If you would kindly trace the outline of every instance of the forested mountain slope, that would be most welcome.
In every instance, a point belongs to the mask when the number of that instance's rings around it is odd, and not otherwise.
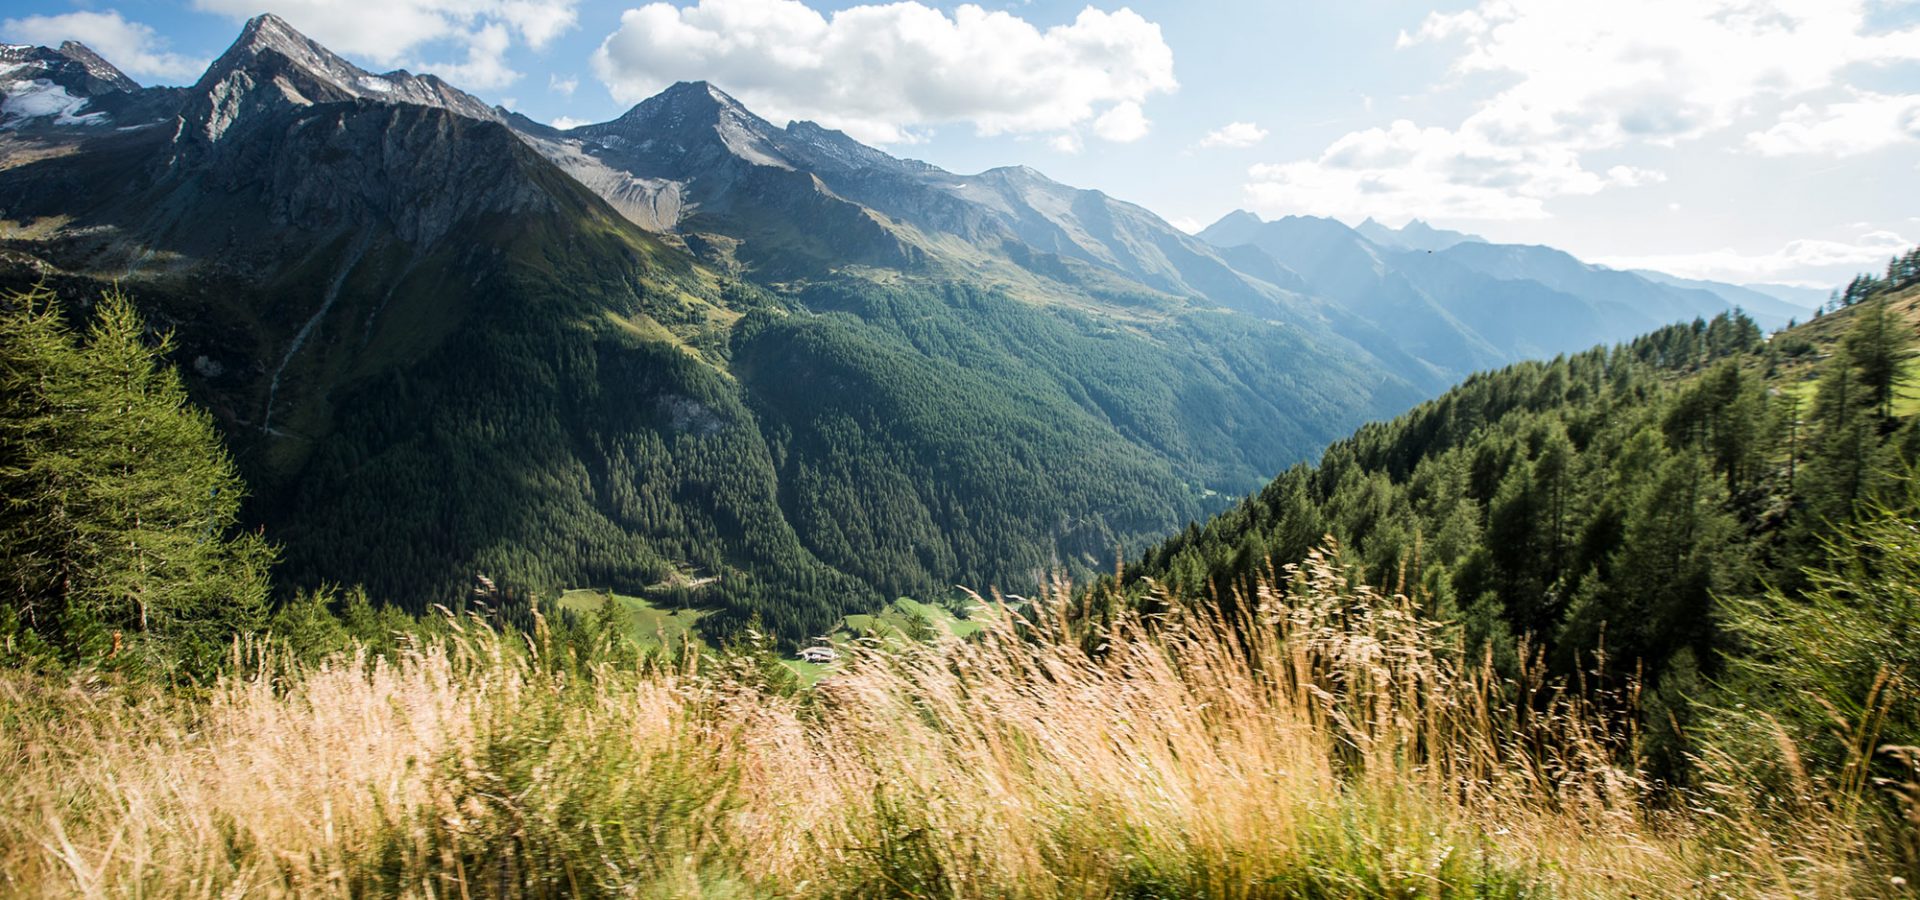
[[[1806,568],[1825,562],[1829,540],[1877,504],[1902,505],[1920,445],[1912,345],[1920,330],[1920,286],[1885,290],[1806,325],[1765,338],[1751,321],[1730,314],[1660,330],[1627,343],[1482,374],[1393,421],[1369,425],[1329,448],[1317,466],[1296,466],[1227,514],[1191,528],[1127,566],[1120,587],[1136,595],[1151,581],[1187,597],[1239,596],[1272,566],[1301,560],[1327,536],[1374,583],[1400,587],[1512,671],[1523,653],[1542,653],[1553,672],[1643,676],[1659,711],[1649,723],[1658,732],[1718,670],[1729,645],[1721,600],[1804,587]]]

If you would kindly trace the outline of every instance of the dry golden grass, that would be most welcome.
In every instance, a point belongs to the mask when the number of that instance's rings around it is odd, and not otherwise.
[[[642,671],[574,670],[543,657],[543,643],[461,622],[455,637],[388,660],[359,656],[226,682],[197,697],[20,676],[0,678],[0,891],[37,896],[519,895],[1024,897],[1875,896],[1903,890],[1877,870],[1867,824],[1808,777],[1805,798],[1764,812],[1730,776],[1713,792],[1651,816],[1641,780],[1616,764],[1628,738],[1609,733],[1590,705],[1536,683],[1508,684],[1454,655],[1439,630],[1316,556],[1278,587],[1258,590],[1241,622],[1189,611],[1147,620],[1124,614],[1095,634],[1069,623],[1055,600],[994,618],[979,639],[856,654],[845,672],[795,696],[765,689],[748,659],[710,660]]]

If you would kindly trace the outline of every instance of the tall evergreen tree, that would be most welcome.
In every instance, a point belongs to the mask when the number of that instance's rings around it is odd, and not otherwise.
[[[68,325],[49,292],[35,291],[0,300],[0,492],[0,625],[14,648],[82,664],[101,663],[199,677],[217,669],[234,634],[258,629],[264,620],[271,549],[259,535],[234,533],[244,488],[206,413],[190,405],[179,374],[164,362],[170,340],[148,343],[141,320],[125,297],[113,291],[100,298],[84,335]]]
[[[1906,353],[1907,339],[1900,324],[1883,298],[1870,302],[1860,310],[1845,343],[1847,359],[1857,372],[1860,387],[1867,392],[1866,402],[1884,419],[1891,415],[1891,404],[1900,380],[1901,369]]]

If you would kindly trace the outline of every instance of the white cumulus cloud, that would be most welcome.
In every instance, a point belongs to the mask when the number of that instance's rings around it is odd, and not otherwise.
[[[1117,104],[1097,118],[1093,125],[1093,132],[1104,140],[1119,143],[1130,143],[1144,138],[1150,132],[1150,123],[1139,104],[1130,101]]]
[[[192,0],[195,8],[241,20],[270,11],[332,50],[385,67],[401,67],[435,73],[462,87],[490,90],[513,82],[521,74],[509,67],[504,57],[516,41],[537,51],[574,26],[577,20],[577,0],[290,0]],[[453,59],[443,57],[447,47],[453,48]]]
[[[430,68],[434,73],[459,86],[483,90],[503,87],[516,81],[520,74],[506,64],[504,55],[511,43],[507,27],[499,22],[480,27],[467,41],[465,60],[459,62],[444,63]]]
[[[117,10],[103,12],[83,11],[54,15],[39,15],[7,19],[0,23],[0,33],[10,42],[58,47],[65,40],[75,40],[87,45],[117,67],[136,79],[153,79],[168,83],[183,83],[195,80],[208,64],[208,60],[196,59],[171,52],[166,41],[149,25],[124,19]]]
[[[1457,43],[1461,51],[1452,68],[1462,77],[1486,73],[1517,80],[1487,101],[1466,123],[1492,136],[1512,140],[1564,140],[1607,147],[1632,140],[1670,140],[1693,137],[1730,124],[1765,97],[1790,97],[1834,86],[1851,64],[1920,60],[1920,28],[1876,33],[1869,27],[1869,0],[1616,0],[1606,3],[1569,3],[1562,0],[1484,0],[1479,7],[1462,13],[1430,15],[1416,35],[1402,35],[1402,43]]]
[[[1124,8],[1111,13],[1087,7],[1070,23],[1042,29],[1011,13],[963,3],[949,13],[909,0],[881,5],[857,5],[825,16],[797,0],[700,0],[686,7],[659,1],[626,11],[593,58],[594,69],[618,101],[632,104],[679,80],[709,80],[773,120],[811,119],[875,143],[910,140],[914,129],[941,123],[970,123],[982,134],[1062,132],[1097,119],[1096,134],[1135,140],[1148,126],[1139,105],[1155,94],[1174,92],[1173,56],[1157,25]]]
[[[1268,136],[1269,132],[1255,123],[1235,121],[1223,126],[1206,134],[1199,142],[1200,148],[1246,148],[1258,144]]]
[[[1840,154],[1909,138],[1914,122],[1888,102],[1835,103],[1853,66],[1920,61],[1920,29],[1877,31],[1870,22],[1870,0],[1611,0],[1605,4],[1559,0],[1483,0],[1465,11],[1430,14],[1416,30],[1399,34],[1400,47],[1428,44],[1454,48],[1454,89],[1487,91],[1459,121],[1370,128],[1340,137],[1318,158],[1257,167],[1247,193],[1269,213],[1306,211],[1277,204],[1312,201],[1320,212],[1488,218],[1538,218],[1553,199],[1661,181],[1659,174],[1619,165],[1597,172],[1586,161],[1591,154],[1634,147],[1659,148],[1727,132],[1734,124],[1769,115],[1786,103],[1806,103],[1749,140],[1762,153],[1817,152]]]

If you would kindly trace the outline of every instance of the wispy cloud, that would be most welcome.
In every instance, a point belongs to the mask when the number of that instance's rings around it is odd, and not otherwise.
[[[1197,144],[1202,148],[1246,148],[1259,144],[1268,136],[1269,132],[1255,123],[1236,121],[1227,124],[1206,134]]]
[[[1850,240],[1803,239],[1791,241],[1774,250],[1755,252],[1726,248],[1701,252],[1604,257],[1596,261],[1621,269],[1651,269],[1685,277],[1744,282],[1779,281],[1805,287],[1831,287],[1831,282],[1797,277],[1812,270],[1825,270],[1837,279],[1858,271],[1878,270],[1890,256],[1909,250],[1916,242],[1897,232],[1882,229],[1867,231]]]
[[[1920,94],[1890,95],[1853,90],[1850,99],[1820,106],[1802,104],[1789,111],[1773,127],[1748,134],[1746,141],[1748,147],[1768,156],[1813,155],[1832,157],[1852,156],[1899,144],[1920,142]]]

